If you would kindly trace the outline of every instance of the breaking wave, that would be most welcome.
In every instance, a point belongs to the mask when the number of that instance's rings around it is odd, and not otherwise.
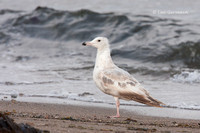
[[[1,44],[9,42],[15,33],[32,38],[38,38],[61,41],[76,41],[80,42],[91,39],[97,36],[104,36],[108,37],[113,47],[112,54],[114,56],[120,55],[120,57],[127,58],[133,60],[138,60],[156,63],[168,63],[176,66],[181,64],[187,67],[200,69],[200,41],[199,37],[200,33],[200,29],[199,25],[184,23],[182,21],[173,19],[163,19],[156,17],[145,15],[115,14],[117,13],[99,13],[89,10],[65,11],[57,10],[45,7],[38,7],[30,13],[20,13],[19,11],[5,10],[0,10],[0,15],[6,15],[6,13],[17,13],[16,17],[7,20],[0,28],[0,42]]]
[[[179,74],[174,75],[172,79],[173,81],[187,83],[200,83],[200,72],[196,70],[194,71],[184,71]]]

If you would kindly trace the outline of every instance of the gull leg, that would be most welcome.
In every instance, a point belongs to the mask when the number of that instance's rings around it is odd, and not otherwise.
[[[119,99],[118,97],[114,97],[116,104],[117,113],[116,116],[111,116],[115,118],[116,118],[120,117],[119,108],[120,104]]]

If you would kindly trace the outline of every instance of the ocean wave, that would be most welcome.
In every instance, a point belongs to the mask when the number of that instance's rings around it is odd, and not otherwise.
[[[10,38],[11,37],[3,32],[0,32],[0,44],[7,44],[9,42]]]
[[[174,75],[172,79],[172,80],[176,82],[189,83],[200,83],[200,72],[197,70],[193,71],[184,71],[179,74]]]
[[[36,37],[54,40],[54,39],[59,40],[69,41],[70,40],[85,40],[89,38],[93,38],[93,37],[102,33],[105,34],[104,32],[108,28],[111,30],[109,34],[111,34],[115,28],[121,25],[125,25],[121,27],[124,28],[128,28],[127,26],[131,23],[132,23],[128,18],[127,16],[121,15],[116,15],[113,13],[104,13],[102,14],[88,10],[81,10],[73,12],[67,11],[60,11],[49,8],[43,7],[39,7],[29,14],[26,14],[11,20],[10,20],[12,24],[13,28],[12,30],[17,31],[25,35],[32,37]],[[130,34],[129,32],[128,32],[123,34],[122,33],[123,37],[114,37],[122,40]],[[136,31],[139,31],[139,27],[136,27]],[[115,39],[113,39],[113,41],[118,41]]]
[[[187,41],[189,42],[184,42],[174,46],[168,48],[168,50],[165,50],[163,54],[159,56],[159,60],[166,61],[175,61],[180,60],[184,62],[188,67],[193,68],[200,68],[200,42],[195,42]]]
[[[7,9],[2,9],[4,10],[0,10],[0,15],[8,14],[12,14],[21,13],[23,11],[18,11]]]
[[[132,37],[138,34],[142,37],[136,38],[137,39],[142,40],[146,37],[148,37],[148,32],[154,32],[155,30],[153,23],[159,23],[165,21],[162,19],[146,15],[138,15],[132,16],[136,19],[134,21],[130,18],[128,14],[104,13],[99,13],[89,10],[84,9],[76,11],[62,11],[49,8],[45,7],[38,7],[30,13],[20,15],[13,19],[8,20],[5,25],[8,27],[12,27],[11,32],[18,32],[26,36],[35,37],[53,40],[60,40],[64,41],[75,40],[84,41],[93,38],[97,36],[107,36],[112,43],[117,43],[122,42],[126,40],[130,37]]]
[[[193,68],[198,69],[200,68],[200,42],[194,42],[188,41],[176,45],[172,45],[172,46],[167,44],[159,47],[159,45],[149,46],[137,46],[134,48],[130,47],[132,48],[126,49],[127,48],[116,49],[112,50],[112,55],[115,56],[120,55],[120,57],[121,57],[138,60],[149,61],[156,63],[160,63],[167,62],[172,64],[181,66],[181,63],[189,68]],[[178,65],[177,63],[178,61]]]
[[[80,42],[92,39],[97,36],[104,36],[108,37],[114,49],[112,51],[112,55],[130,59],[133,60],[139,60],[156,63],[161,63],[165,62],[176,67],[180,65],[192,68],[200,68],[199,61],[200,63],[200,44],[199,39],[200,31],[199,25],[184,23],[182,21],[173,19],[162,19],[158,17],[145,15],[132,15],[128,14],[106,13],[100,13],[89,10],[67,11],[56,10],[48,7],[38,7],[30,13],[25,13],[18,15],[14,18],[8,19],[4,25],[3,23],[2,29],[8,29],[3,31],[0,30],[0,35],[4,39],[0,39],[0,43],[5,43],[10,39],[9,33],[15,33],[34,38],[38,38],[61,41],[71,41],[71,40]]]

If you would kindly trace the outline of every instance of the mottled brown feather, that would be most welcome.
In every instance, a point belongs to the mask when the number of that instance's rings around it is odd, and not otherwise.
[[[143,96],[145,95],[140,95],[136,93],[132,92],[119,92],[120,97],[121,96],[120,98],[122,99],[129,100],[133,100],[137,102],[138,102],[152,106],[159,107],[163,107],[160,105],[164,105],[163,103],[157,100],[152,98],[151,96],[147,95],[147,97]]]
[[[128,74],[124,73],[121,73],[117,71],[112,70],[110,71],[103,71],[103,72],[99,74],[99,78],[102,79],[101,88],[105,89],[103,91],[103,92],[110,95],[117,97],[118,97],[121,99],[127,100],[131,100],[148,105],[157,107],[161,107],[161,105],[165,105],[163,103],[151,97],[147,91],[142,87],[138,81],[133,78]],[[116,81],[116,85],[115,83]]]

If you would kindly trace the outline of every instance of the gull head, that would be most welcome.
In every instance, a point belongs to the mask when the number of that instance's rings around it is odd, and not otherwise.
[[[95,47],[100,50],[102,49],[109,48],[109,42],[107,38],[105,37],[97,37],[91,41],[87,42],[83,42],[82,45],[87,46],[91,46]]]

